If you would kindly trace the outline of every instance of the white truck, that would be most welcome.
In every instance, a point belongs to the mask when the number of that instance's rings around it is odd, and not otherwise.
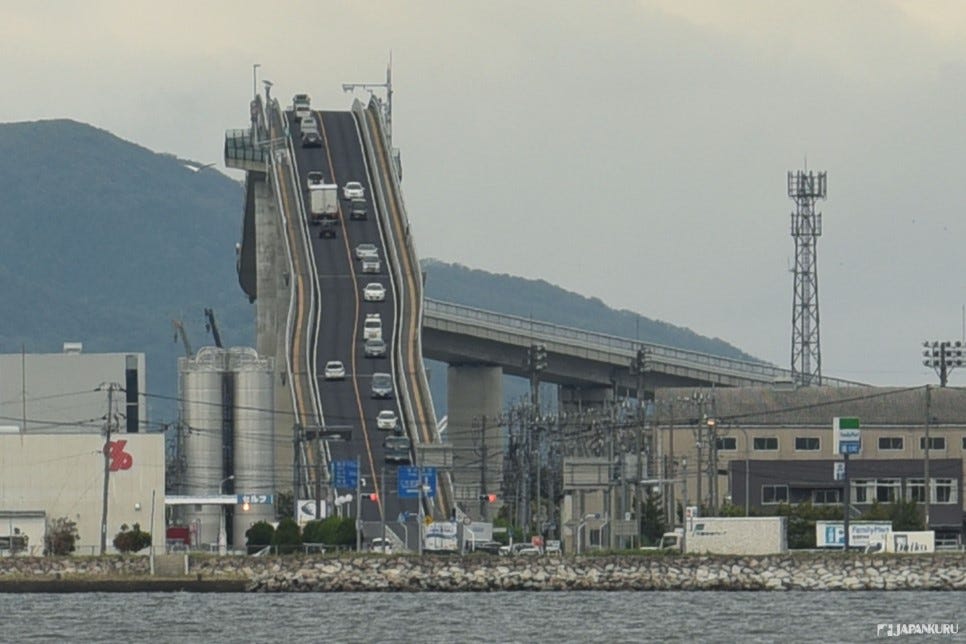
[[[311,220],[316,223],[324,219],[337,219],[339,211],[338,200],[338,187],[334,184],[314,184],[309,187],[309,200]]]
[[[679,528],[662,536],[658,549],[671,550],[687,553],[758,555],[787,553],[787,517],[696,517],[687,519],[686,528]]]

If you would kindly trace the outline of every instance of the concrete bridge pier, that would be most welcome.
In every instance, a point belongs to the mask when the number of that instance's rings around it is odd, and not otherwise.
[[[503,452],[505,437],[501,418],[503,393],[502,381],[503,371],[500,366],[476,364],[449,365],[447,372],[447,401],[448,415],[447,434],[453,447],[453,476],[456,501],[465,512],[475,519],[493,520],[502,504]],[[481,494],[497,494],[497,503],[488,503],[479,499]]]
[[[559,390],[560,411],[569,415],[576,415],[582,412],[601,413],[614,401],[614,389],[608,386],[584,387],[569,385],[560,385]]]

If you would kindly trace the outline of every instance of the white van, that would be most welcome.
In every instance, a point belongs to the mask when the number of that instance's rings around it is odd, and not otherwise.
[[[377,339],[382,339],[382,328],[381,317],[379,313],[373,313],[371,314],[367,314],[364,323],[364,340]]]

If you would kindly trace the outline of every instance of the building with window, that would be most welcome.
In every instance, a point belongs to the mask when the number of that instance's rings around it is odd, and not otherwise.
[[[658,389],[650,421],[655,430],[656,462],[662,477],[680,481],[666,490],[673,504],[703,505],[711,510],[727,502],[759,512],[781,503],[841,504],[846,493],[859,512],[875,502],[890,503],[899,500],[926,503],[926,471],[928,459],[929,528],[937,530],[938,541],[962,543],[966,504],[963,495],[963,473],[966,468],[966,389],[956,388],[789,387],[785,386],[724,389]],[[836,417],[858,417],[862,439],[860,452],[849,459],[849,491],[843,482],[843,457],[834,452],[832,420]]]

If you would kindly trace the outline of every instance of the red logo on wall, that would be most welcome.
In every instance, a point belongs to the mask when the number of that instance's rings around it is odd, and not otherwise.
[[[133,464],[133,456],[129,453],[125,452],[124,448],[127,442],[126,440],[109,441],[107,448],[110,461],[109,468],[111,472],[130,469]]]

